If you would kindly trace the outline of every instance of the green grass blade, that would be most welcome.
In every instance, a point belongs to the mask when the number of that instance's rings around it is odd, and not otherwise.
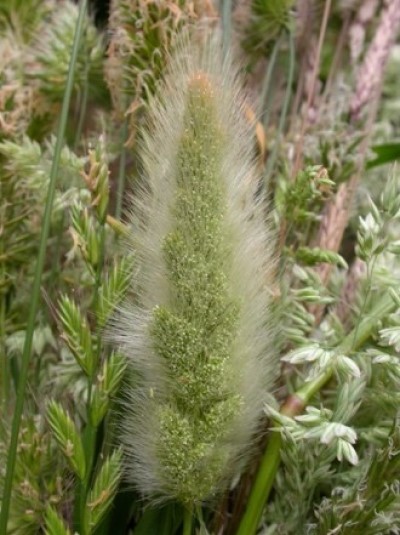
[[[276,141],[274,145],[273,150],[268,159],[265,175],[267,184],[269,180],[274,168],[278,153],[281,139],[285,127],[286,119],[291,97],[295,66],[295,39],[292,30],[289,33],[289,55],[288,76],[287,78],[285,95],[279,121],[278,129],[276,137]]]
[[[400,159],[400,143],[389,143],[377,145],[371,147],[372,151],[375,152],[376,157],[373,159],[368,161],[366,166],[368,170],[369,169],[378,166],[388,164]]]
[[[18,438],[28,375],[28,368],[31,355],[35,321],[40,298],[40,289],[45,257],[56,184],[62,148],[66,127],[69,108],[73,87],[73,81],[75,66],[78,54],[79,45],[84,25],[84,20],[87,8],[87,0],[82,0],[80,7],[72,51],[67,82],[64,94],[62,109],[57,134],[57,138],[51,170],[46,203],[43,219],[39,250],[35,272],[25,341],[23,351],[19,382],[7,460],[7,464],[0,520],[0,535],[6,535],[12,487],[17,451]]]
[[[262,117],[262,123],[266,131],[269,120],[269,102],[271,99],[271,94],[273,75],[279,50],[282,43],[283,37],[283,33],[281,33],[275,41],[272,51],[268,61],[268,65],[267,70],[263,82],[260,98]]]

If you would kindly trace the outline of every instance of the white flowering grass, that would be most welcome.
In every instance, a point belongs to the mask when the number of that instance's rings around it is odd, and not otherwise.
[[[244,102],[238,77],[229,59],[223,60],[219,40],[209,38],[203,48],[186,41],[173,59],[169,74],[159,92],[162,96],[151,103],[150,125],[142,147],[143,185],[132,204],[132,242],[137,261],[133,293],[137,296],[126,303],[114,323],[111,336],[130,362],[132,376],[121,420],[127,478],[151,501],[173,498],[185,503],[194,503],[213,497],[235,473],[259,425],[266,396],[273,387],[277,371],[271,335],[271,293],[273,282],[273,245],[266,221],[265,204],[257,192],[259,181],[252,159],[252,138],[249,125],[244,118]]]

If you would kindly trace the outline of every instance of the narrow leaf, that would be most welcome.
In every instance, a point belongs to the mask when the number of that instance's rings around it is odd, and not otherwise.
[[[377,154],[375,159],[368,161],[366,167],[368,169],[389,163],[395,161],[400,158],[400,143],[390,143],[386,144],[376,145],[371,148]]]

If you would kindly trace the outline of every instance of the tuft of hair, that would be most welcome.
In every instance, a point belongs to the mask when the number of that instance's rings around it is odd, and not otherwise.
[[[121,416],[121,435],[124,446],[126,479],[135,485],[145,498],[155,501],[176,499],[185,504],[211,499],[228,484],[245,460],[260,423],[266,398],[273,389],[278,370],[278,360],[273,348],[272,296],[275,270],[274,244],[254,157],[254,130],[245,117],[245,105],[240,78],[229,56],[223,54],[220,37],[203,34],[201,42],[184,37],[170,63],[169,71],[150,107],[149,126],[142,143],[143,185],[132,201],[130,246],[134,249],[137,268],[132,285],[132,297],[127,299],[114,320],[109,335],[129,361],[131,372]]]

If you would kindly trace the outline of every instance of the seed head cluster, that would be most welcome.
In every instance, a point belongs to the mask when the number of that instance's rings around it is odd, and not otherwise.
[[[252,160],[252,129],[244,118],[244,103],[237,77],[229,59],[223,59],[218,42],[209,38],[202,46],[182,44],[158,97],[151,105],[151,122],[143,147],[144,178],[142,188],[132,205],[132,242],[137,260],[132,293],[137,296],[126,302],[112,328],[113,338],[130,361],[131,374],[121,425],[125,450],[127,479],[134,483],[144,496],[154,501],[173,498],[183,503],[198,503],[215,495],[235,474],[259,425],[266,394],[271,391],[277,370],[276,360],[271,349],[271,302],[273,257],[265,206],[259,194],[259,183]]]

